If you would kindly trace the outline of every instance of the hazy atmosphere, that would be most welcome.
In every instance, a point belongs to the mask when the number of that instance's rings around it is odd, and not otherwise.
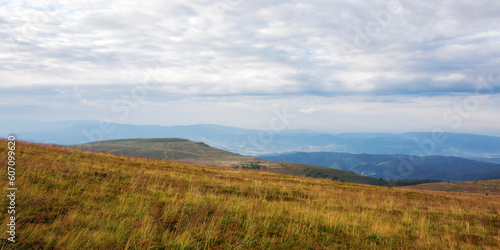
[[[237,0],[217,1],[130,1],[5,1],[0,4],[1,50],[0,118],[12,120],[26,119],[46,121],[67,120],[105,120],[117,123],[166,125],[213,124],[259,129],[267,127],[277,111],[294,117],[286,127],[333,132],[399,132],[444,130],[448,132],[464,132],[500,136],[500,96],[497,90],[500,86],[500,78],[497,73],[500,63],[499,2],[491,1],[246,1]]]

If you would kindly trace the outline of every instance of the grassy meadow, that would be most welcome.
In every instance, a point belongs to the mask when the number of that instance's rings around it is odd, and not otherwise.
[[[500,195],[500,180],[482,180],[478,181],[470,181],[448,182],[427,183],[406,187],[412,189],[427,190],[442,191],[451,192],[455,192],[476,193],[488,195]]]
[[[21,142],[17,142],[16,154],[17,168],[17,244],[8,243],[5,231],[0,238],[0,248],[5,249],[227,249],[235,248],[282,249],[373,249],[500,249],[500,196],[413,190],[346,183],[329,180],[284,175],[263,171],[203,166],[156,159],[136,158]],[[0,140],[0,165],[5,171],[7,164],[7,140]],[[5,195],[0,204],[4,227],[8,223],[7,214],[8,201]],[[7,188],[6,172],[0,182],[3,188]]]

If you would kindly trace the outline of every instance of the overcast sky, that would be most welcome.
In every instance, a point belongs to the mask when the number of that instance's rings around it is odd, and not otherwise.
[[[439,128],[449,132],[464,132],[500,135],[500,76],[500,2],[483,0],[403,1],[310,0],[306,1],[243,0],[153,1],[42,0],[38,1],[1,1],[0,6],[0,115],[2,119],[67,120],[81,119],[113,121],[119,123],[173,125],[207,123],[258,129],[268,127],[271,120],[281,111],[295,117],[287,124],[288,128],[300,128],[334,132],[391,132],[432,131]]]

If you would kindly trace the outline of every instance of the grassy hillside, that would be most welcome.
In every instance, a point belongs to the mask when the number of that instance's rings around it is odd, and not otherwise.
[[[244,162],[250,162],[256,158],[249,158],[236,154],[211,147],[202,142],[195,142],[184,139],[170,138],[156,138],[154,139],[124,139],[118,140],[102,141],[78,145],[80,148],[95,151],[113,152],[114,153],[132,156],[154,158],[173,160],[177,160],[190,163],[197,163],[206,165],[227,166],[227,167]]]
[[[201,249],[255,248],[264,249],[398,248],[445,249],[498,249],[500,245],[500,199],[496,196],[418,191],[337,182],[329,180],[289,176],[262,171],[201,166],[162,160],[136,158],[99,153],[94,153],[59,147],[18,142],[16,151],[17,169],[17,216],[18,244],[7,243],[5,232],[0,237],[1,249],[148,249],[152,248]],[[7,141],[0,140],[0,168],[6,169]],[[5,209],[0,209],[4,226],[8,223]],[[0,206],[6,208],[8,200],[3,197]],[[2,178],[0,184],[7,188],[7,178]]]
[[[481,181],[474,181],[452,182],[447,182],[429,183],[412,186],[407,187],[413,189],[425,190],[444,191],[474,193],[493,195],[500,195],[500,180],[483,180]]]
[[[158,138],[154,139],[127,139],[106,141],[102,141],[78,145],[78,147],[95,151],[103,151],[132,156],[154,158],[180,161],[186,163],[192,163],[206,165],[239,168],[262,170],[268,171],[276,173],[317,178],[323,178],[341,181],[356,183],[376,185],[386,185],[387,183],[379,179],[362,176],[353,172],[308,165],[291,163],[273,162],[250,157],[246,157],[209,146],[201,142],[195,142],[183,139],[169,138]]]
[[[315,152],[311,153],[301,152],[296,153],[292,153],[269,156],[263,156],[258,158],[272,161],[289,162],[327,167],[337,169],[350,171],[367,176],[378,178],[391,179],[441,180],[444,181],[462,181],[473,180],[500,179],[500,164],[478,161],[455,157],[443,156],[431,156],[421,157],[405,155],[383,154],[358,154],[327,152]],[[406,169],[406,166],[411,166],[412,171],[402,177],[401,168]]]

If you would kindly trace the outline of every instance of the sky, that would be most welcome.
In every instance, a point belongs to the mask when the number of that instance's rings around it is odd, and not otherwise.
[[[262,1],[223,0],[161,1],[34,0],[30,1],[2,1],[0,7],[0,120],[31,120],[50,121],[73,120],[104,120],[118,123],[168,125],[213,124],[259,129],[268,128],[273,118],[287,116],[286,127],[292,129],[308,129],[335,133],[346,132],[402,132],[439,130],[494,135],[500,135],[500,78],[498,71],[500,64],[500,2],[483,0],[403,1],[392,0],[358,1],[354,0]]]

